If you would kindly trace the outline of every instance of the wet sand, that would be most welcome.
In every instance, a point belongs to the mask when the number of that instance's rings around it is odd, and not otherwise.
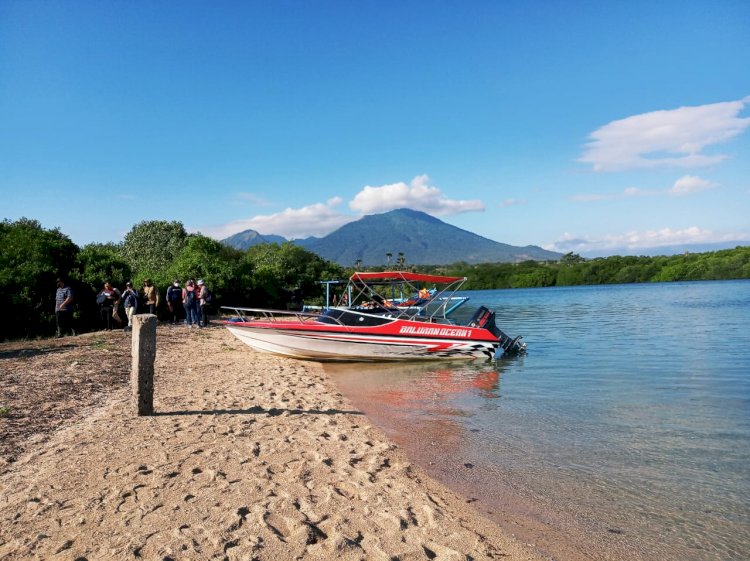
[[[537,489],[528,487],[528,474],[493,465],[468,444],[478,438],[467,433],[470,424],[465,418],[468,413],[452,403],[453,399],[472,392],[484,393],[490,399],[499,399],[499,375],[496,367],[477,365],[468,368],[461,364],[447,363],[371,364],[365,365],[325,364],[324,369],[344,395],[430,476],[464,497],[477,510],[523,542],[530,543],[556,561],[641,561],[680,558],[663,551],[656,557],[629,533],[620,531],[607,517],[581,520],[580,514],[571,510],[570,504],[556,504]],[[481,427],[471,431],[482,435]]]
[[[174,559],[489,559],[534,560],[548,559],[532,545],[521,542],[480,514],[463,498],[431,479],[341,394],[319,364],[291,360],[253,352],[220,327],[200,330],[159,326],[153,417],[136,417],[127,386],[114,388],[99,405],[86,408],[51,432],[29,437],[15,461],[0,464],[0,559]],[[90,363],[65,358],[76,346],[69,342],[55,350],[56,367],[47,361],[50,354],[32,352],[12,358],[13,373],[19,380],[33,376],[41,368],[60,368],[52,373],[66,378]],[[130,346],[130,337],[116,331],[106,335],[109,348],[98,351],[108,356]],[[2,369],[12,367],[7,355],[2,355]]]

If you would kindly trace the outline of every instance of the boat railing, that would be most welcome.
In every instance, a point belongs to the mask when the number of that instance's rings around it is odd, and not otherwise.
[[[229,322],[245,322],[261,319],[270,323],[296,321],[302,323],[319,322],[324,315],[326,323],[333,323],[347,327],[347,323],[341,321],[334,315],[326,313],[330,310],[346,310],[356,313],[368,315],[374,314],[393,319],[403,319],[423,322],[455,324],[447,315],[467,301],[469,297],[454,297],[443,296],[431,299],[420,305],[414,306],[398,306],[374,305],[370,301],[368,306],[359,305],[338,307],[334,306],[327,307],[307,306],[302,310],[287,310],[226,306],[219,307],[230,317],[223,317]]]
[[[291,320],[296,320],[303,324],[320,320],[320,312],[311,311],[283,310],[222,306],[220,310],[228,310],[234,317],[224,318],[230,322],[245,322],[260,319],[270,322],[287,322]]]

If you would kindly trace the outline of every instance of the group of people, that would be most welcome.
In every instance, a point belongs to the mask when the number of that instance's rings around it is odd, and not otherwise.
[[[132,330],[133,317],[142,305],[144,313],[155,314],[160,301],[159,289],[154,285],[151,279],[146,279],[140,292],[136,292],[131,282],[126,282],[125,289],[121,292],[109,282],[105,282],[102,289],[97,295],[97,301],[102,322],[107,330],[111,330],[115,324],[120,325],[125,321],[119,315],[120,303],[124,308],[127,322],[124,328],[125,332]]]
[[[172,284],[167,290],[167,305],[170,315],[170,323],[174,325],[180,323],[183,317],[188,328],[195,326],[200,328],[208,326],[209,322],[208,312],[212,299],[212,295],[204,280],[200,279],[196,282],[191,279],[186,282],[185,287],[181,289],[179,279],[175,279]]]
[[[135,290],[131,282],[127,282],[122,292],[106,281],[97,295],[96,300],[104,329],[110,330],[127,322],[124,331],[132,331],[133,317],[136,313],[148,313],[156,315],[161,299],[159,290],[150,279],[146,279],[140,291]],[[176,278],[167,290],[166,298],[171,324],[177,324],[184,320],[188,327],[207,327],[209,323],[209,310],[213,297],[204,280],[188,280],[184,288],[180,288],[180,280]],[[57,328],[57,336],[61,337],[69,332],[74,335],[73,322],[73,314],[74,294],[72,289],[64,279],[58,278],[55,302],[55,312]],[[120,318],[120,304],[124,308],[125,318]]]

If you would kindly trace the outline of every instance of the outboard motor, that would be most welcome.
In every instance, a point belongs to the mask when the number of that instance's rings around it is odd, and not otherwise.
[[[485,307],[481,305],[476,311],[468,323],[468,327],[476,327],[483,328],[489,331],[498,338],[500,344],[498,351],[497,356],[506,355],[513,355],[525,353],[526,348],[526,344],[521,341],[522,337],[518,336],[514,338],[510,337],[497,327],[495,321],[495,313],[490,311]]]

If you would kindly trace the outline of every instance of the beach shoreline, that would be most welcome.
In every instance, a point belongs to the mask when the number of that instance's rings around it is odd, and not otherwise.
[[[218,326],[202,331],[159,325],[153,417],[137,417],[131,404],[129,387],[121,381],[96,403],[25,443],[16,460],[0,466],[0,557],[7,559],[483,559],[539,560],[549,558],[531,544],[523,543],[473,509],[466,500],[430,478],[340,393],[319,364],[255,353]],[[80,369],[115,358],[120,380],[123,357],[130,349],[130,338],[117,331],[57,341],[0,345],[4,371],[17,377],[45,375],[74,378]],[[65,358],[84,342],[90,343],[87,357]]]

